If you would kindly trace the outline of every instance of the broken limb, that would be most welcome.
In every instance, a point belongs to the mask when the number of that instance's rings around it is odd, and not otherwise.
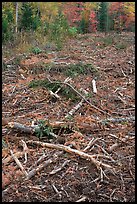
[[[22,132],[28,133],[29,135],[29,133],[32,134],[36,133],[36,128],[38,131],[39,126],[38,128],[38,125],[28,126],[15,122],[10,122],[9,121],[8,126],[14,129],[16,129]],[[57,138],[57,135],[51,132],[48,134],[51,135],[53,137]]]
[[[43,147],[54,148],[59,150],[63,150],[69,153],[73,153],[85,159],[89,159],[91,161],[95,164],[97,168],[101,168],[99,167],[102,166],[109,169],[111,169],[113,168],[109,165],[102,162],[97,161],[93,156],[78,150],[70,148],[70,147],[64,145],[58,144],[46,143],[38,141],[28,140],[27,143],[32,144],[41,145]]]
[[[32,127],[29,127],[25,125],[15,122],[10,122],[9,121],[8,126],[14,129],[17,129],[23,132],[28,133],[32,133],[36,130]]]
[[[71,109],[65,117],[65,118],[69,118],[68,117],[73,115],[82,105],[84,101],[84,99],[82,99],[76,106]]]
[[[97,121],[99,122],[106,123],[104,122],[109,122],[118,123],[116,122],[120,123],[118,122],[131,121],[135,121],[135,116],[129,116],[131,117],[119,118],[106,118],[108,119]]]
[[[28,175],[26,171],[19,160],[18,159],[15,155],[14,155],[12,150],[10,150],[11,155],[20,169],[21,169],[24,175],[27,176]]]

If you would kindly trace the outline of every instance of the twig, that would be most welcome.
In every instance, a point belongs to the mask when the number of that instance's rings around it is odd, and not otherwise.
[[[65,118],[69,118],[68,117],[73,115],[82,105],[84,101],[84,99],[81,99],[81,100],[77,105],[73,107],[65,117]],[[87,91],[82,88],[81,87],[80,91],[83,91],[86,96],[88,93]]]
[[[106,168],[112,169],[112,167],[110,165],[100,162],[95,159],[94,158],[93,156],[78,150],[70,148],[70,147],[64,145],[58,144],[59,145],[50,143],[45,143],[38,141],[29,140],[29,141],[26,142],[30,144],[35,144],[40,145],[44,147],[53,148],[66,151],[66,152],[73,153],[80,156],[81,157],[85,159],[89,159],[91,161],[95,164],[97,168],[101,168],[99,167],[102,166]]]
[[[84,152],[90,148],[91,148],[92,145],[98,140],[100,139],[98,138],[94,139],[93,137],[92,140],[88,143],[87,147],[85,147],[83,151],[84,151]]]
[[[134,158],[130,158],[129,167],[129,172],[135,182],[135,178],[131,170],[132,165],[131,162],[133,159]]]
[[[60,96],[56,93],[55,93],[50,90],[49,91],[50,95],[53,96],[54,96],[58,99],[60,99]]]
[[[83,197],[79,199],[76,201],[74,202],[81,202],[86,200],[87,198],[88,197],[84,196]]]
[[[59,152],[58,155],[54,155],[53,158],[54,159],[49,159],[46,161],[45,161],[36,168],[32,169],[33,170],[29,171],[26,179],[30,179],[32,177],[38,172],[39,172],[44,168],[50,164],[54,162],[57,162],[55,161],[59,158],[57,157],[63,154],[63,152]],[[44,155],[43,158],[41,160],[45,159],[44,158]],[[40,161],[38,160],[36,163],[37,163]]]
[[[115,192],[117,189],[114,189],[110,195],[110,202],[113,202],[112,197]]]
[[[117,143],[115,143],[109,147],[108,151],[111,153],[114,149],[118,147],[120,145]]]
[[[28,148],[25,142],[26,141],[21,140],[23,148],[23,151],[25,155],[25,159],[24,163],[28,162],[27,161],[27,154],[29,149]]]
[[[94,144],[101,149],[108,157],[110,160],[111,158],[111,161],[115,162],[115,161],[109,154],[105,149],[97,144]],[[106,157],[105,155],[104,157]],[[100,155],[99,154],[99,156],[100,156]]]
[[[52,159],[48,159],[50,160],[44,161],[44,163],[40,165],[36,168],[28,172],[26,180],[27,179],[28,180],[29,179],[35,175],[36,173],[40,171],[45,167],[54,162],[53,161]]]
[[[62,166],[57,169],[52,170],[49,174],[51,175],[55,174],[61,170],[62,170],[63,167],[69,162],[70,162],[70,160],[66,160],[62,165]]]
[[[54,190],[59,196],[60,198],[61,196],[61,192],[59,191],[58,190],[54,184],[52,184],[52,186]]]
[[[29,171],[33,169],[32,168],[36,167],[38,164],[38,163],[43,161],[46,157],[45,153],[33,164],[35,165],[32,165],[29,169]]]
[[[124,143],[127,143],[126,139],[127,141],[128,139],[129,138],[125,138],[125,140],[124,140],[115,135],[110,133],[109,135],[115,138]],[[117,146],[119,145],[117,144],[116,142]]]
[[[9,94],[10,98],[12,96],[16,88],[16,86],[14,86],[11,94]]]
[[[131,121],[135,121],[135,116],[129,116],[131,117],[119,118],[106,118],[108,119],[97,121],[100,122],[104,123],[107,122],[114,122],[112,123],[118,122]]]
[[[12,150],[10,150],[12,156],[16,163],[22,171],[27,178],[28,175],[26,171],[19,160],[18,159],[15,155],[14,155]]]
[[[64,84],[65,83],[71,80],[71,79],[72,78],[68,77],[64,80]],[[55,93],[56,94],[61,90],[62,86],[60,87],[59,87]]]
[[[24,55],[25,56],[30,54],[24,53],[22,54],[18,54],[18,56],[15,56],[3,63],[5,63],[6,64],[10,62],[11,61],[12,61],[18,57]]]
[[[13,160],[14,160],[12,156],[8,156],[7,158],[3,159],[2,160],[2,164],[6,164],[5,165],[9,162]],[[14,156],[18,158],[23,156],[25,154],[22,152],[17,152],[13,154],[15,155]]]

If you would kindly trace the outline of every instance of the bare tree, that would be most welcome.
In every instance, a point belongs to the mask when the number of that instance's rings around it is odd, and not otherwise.
[[[18,28],[18,2],[16,2],[16,24],[15,31],[17,34]]]

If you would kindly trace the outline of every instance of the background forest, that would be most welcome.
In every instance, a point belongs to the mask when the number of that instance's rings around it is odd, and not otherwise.
[[[51,42],[55,44],[59,50],[63,44],[63,43],[67,38],[74,37],[78,34],[93,33],[93,32],[102,31],[106,33],[112,31],[120,32],[125,31],[135,31],[135,2],[2,2],[2,41],[3,45],[7,45],[16,50],[17,48],[17,52],[23,52],[35,48],[37,53],[39,51],[35,46],[51,46]]]

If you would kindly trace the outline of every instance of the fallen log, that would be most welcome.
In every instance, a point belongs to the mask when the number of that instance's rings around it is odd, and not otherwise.
[[[72,129],[73,126],[76,125],[81,129],[82,128],[87,129],[91,129],[95,130],[98,126],[98,125],[102,123],[103,124],[107,123],[108,122],[116,123],[128,121],[134,122],[135,120],[135,116],[130,116],[132,117],[118,118],[109,118],[102,120],[98,120],[94,119],[93,123],[91,124],[82,123],[78,124],[79,123],[75,124],[74,122],[58,121],[48,121],[49,126],[51,126],[53,128],[59,128],[68,127]],[[28,126],[15,122],[7,122],[7,125],[11,128],[16,129],[22,132],[24,132],[30,134],[35,134],[36,129],[40,128],[37,126],[39,125]],[[57,135],[52,132],[49,134],[53,137],[57,138]]]

